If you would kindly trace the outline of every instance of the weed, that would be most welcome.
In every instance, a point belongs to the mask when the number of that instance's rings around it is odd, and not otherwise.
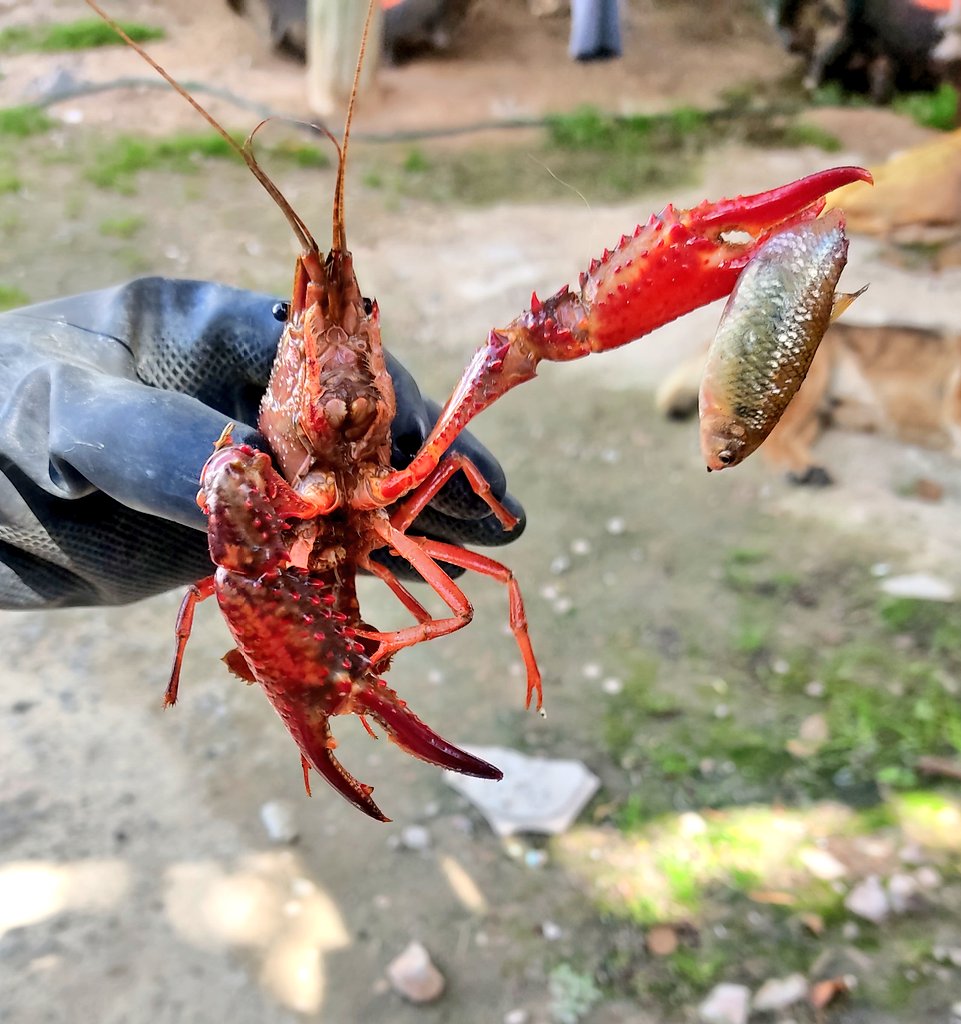
[[[955,87],[945,82],[934,92],[923,92],[906,94],[895,98],[893,105],[895,110],[912,118],[920,125],[944,131],[952,131],[956,126],[956,119],[959,106],[959,93]]]
[[[30,105],[24,105],[5,108],[0,108],[0,136],[7,136],[23,138],[47,132],[54,126],[55,122],[40,108]]]
[[[550,1005],[551,1019],[556,1024],[578,1024],[601,999],[602,995],[590,975],[577,972],[569,964],[560,964],[550,972],[548,983],[551,1001]]]
[[[403,170],[409,174],[419,174],[425,172],[430,168],[430,164],[425,154],[421,149],[413,148],[407,154],[403,162]]]
[[[126,217],[103,220],[99,226],[100,233],[106,237],[114,237],[122,239],[130,239],[139,232],[146,222],[144,217],[137,215],[131,215]]]
[[[22,180],[14,174],[9,172],[0,172],[0,194],[7,194],[19,192],[22,187]]]
[[[42,25],[13,26],[0,31],[0,53],[12,54],[28,52],[50,52],[85,49],[120,44],[124,42],[110,26],[99,19],[91,18],[71,22]],[[120,22],[121,26],[131,38],[138,42],[146,42],[164,38],[165,32],[161,28],[126,22]]]
[[[0,284],[0,311],[12,309],[28,304],[31,298],[21,289],[15,286],[4,285]]]

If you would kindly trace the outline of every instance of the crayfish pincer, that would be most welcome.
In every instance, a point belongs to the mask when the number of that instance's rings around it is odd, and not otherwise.
[[[526,670],[526,704],[542,705],[541,676],[530,641],[520,588],[509,567],[459,546],[408,533],[414,521],[456,472],[466,480],[506,530],[518,522],[470,459],[449,449],[471,418],[513,387],[534,376],[540,359],[566,360],[617,347],[730,292],[738,276],[766,239],[790,225],[818,216],[826,193],[868,174],[859,168],[835,168],[757,195],[661,212],[589,267],[576,291],[564,288],[491,334],[471,362],[421,449],[405,469],[393,469],[390,458],[395,396],[381,341],[378,304],[363,298],[346,240],[343,186],[354,96],[338,153],[331,250],[324,258],[309,230],[256,161],[249,142],[241,146],[113,22],[114,28],[180,92],[237,151],[285,216],[302,249],[295,266],[291,303],[257,424],[277,462],[248,446],[232,444],[227,430],[203,470],[199,500],[207,513],[210,554],[217,571],[189,589],[178,618],[176,658],[165,702],[176,700],[182,658],[197,602],[214,594],[236,643],[225,663],[240,678],[259,683],[300,749],[305,772],[312,767],[347,800],[374,818],[384,819],[367,786],[354,779],[334,757],[330,718],[350,713],[377,723],[409,754],[454,771],[496,780],[499,770],[447,742],[416,717],[382,678],[394,656],[406,647],[456,631],[471,621],[471,604],[444,564],[477,572],[501,582],[508,591],[510,626]],[[359,570],[373,574],[394,593],[415,623],[386,633],[363,621],[354,584]],[[405,560],[450,611],[435,618],[392,570],[371,556],[381,548]]]

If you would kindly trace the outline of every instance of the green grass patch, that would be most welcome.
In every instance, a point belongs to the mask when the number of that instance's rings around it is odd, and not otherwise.
[[[146,223],[146,219],[138,214],[124,217],[106,219],[100,222],[99,227],[100,234],[106,237],[113,237],[127,240],[135,236],[143,227]]]
[[[5,171],[0,171],[0,194],[9,194],[18,192],[21,190],[23,183],[19,177],[13,173]]]
[[[0,136],[23,138],[44,133],[54,127],[55,123],[42,109],[31,105],[23,105],[0,109]]]
[[[922,126],[944,131],[950,131],[957,127],[956,121],[958,109],[959,97],[957,89],[948,83],[942,83],[936,91],[905,94],[895,98],[893,105],[895,110],[910,117]]]
[[[134,193],[136,176],[142,171],[159,170],[183,174],[195,173],[207,160],[239,160],[239,156],[227,140],[217,133],[211,132],[182,133],[160,138],[137,137],[126,135],[118,136],[101,145],[94,155],[94,164],[85,171],[88,180],[99,187],[129,194]],[[263,148],[260,157],[262,162],[273,157],[304,167],[322,168],[330,166],[329,156],[317,147],[287,141]],[[238,144],[243,144],[245,136],[234,132],[233,137]]]
[[[87,49],[113,45],[125,45],[123,41],[111,27],[97,17],[69,22],[41,25],[13,26],[0,31],[0,53],[11,54],[30,52],[52,52]],[[136,42],[147,42],[165,38],[165,32],[162,28],[127,22],[118,22],[124,30]]]
[[[0,312],[29,304],[31,298],[19,287],[0,284]]]

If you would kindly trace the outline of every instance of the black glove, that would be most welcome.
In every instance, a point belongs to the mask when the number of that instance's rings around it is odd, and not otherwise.
[[[274,313],[274,298],[210,283],[146,277],[119,287],[48,302],[0,315],[0,603],[5,608],[53,607],[125,603],[210,575],[205,517],[195,503],[201,469],[226,423],[235,421],[234,439],[265,447],[253,427],[282,326]],[[503,472],[493,456],[466,433],[453,445],[475,463],[520,523],[507,532],[457,473],[410,531],[454,543],[503,544],[517,537],[524,528],[523,509],[507,494]],[[397,401],[391,462],[402,469],[416,453],[439,413],[438,405],[424,401],[410,373],[388,355]]]

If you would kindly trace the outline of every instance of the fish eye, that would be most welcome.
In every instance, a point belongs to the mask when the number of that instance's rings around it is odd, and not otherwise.
[[[365,315],[370,316],[372,312],[373,308],[373,301],[369,298],[363,296],[362,301]]]
[[[734,461],[734,454],[728,450],[720,451],[717,456],[718,460],[725,466],[731,465]]]
[[[273,305],[272,312],[274,319],[280,322],[284,322],[289,318],[290,302],[280,301]]]

